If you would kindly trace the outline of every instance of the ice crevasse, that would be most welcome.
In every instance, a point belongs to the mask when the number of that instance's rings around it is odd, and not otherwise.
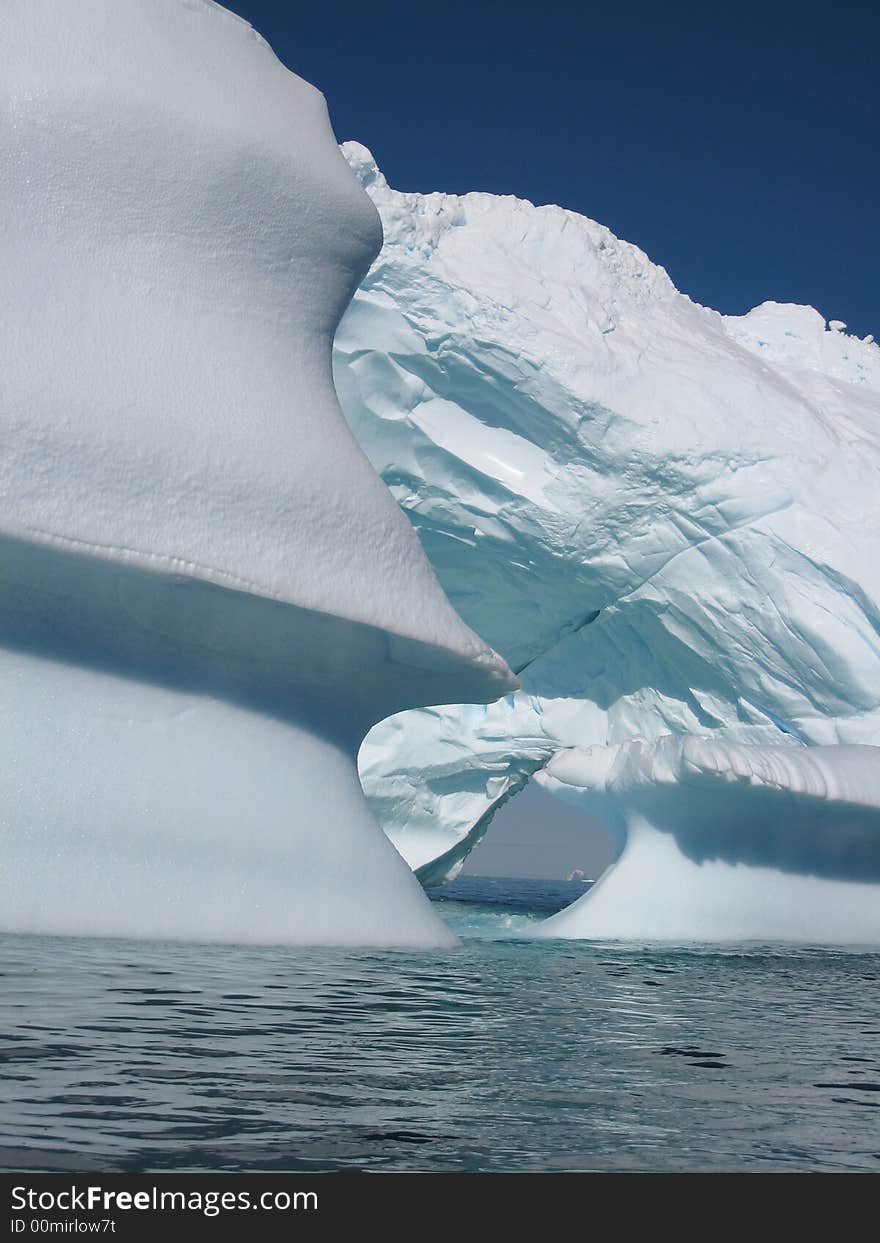
[[[0,399],[0,675],[5,723],[0,751],[0,931],[338,944],[447,945],[455,942],[369,811],[356,775],[356,749],[371,724],[401,709],[441,702],[491,700],[517,684],[507,665],[460,620],[444,595],[414,533],[350,433],[332,385],[331,343],[338,320],[382,243],[378,214],[338,150],[321,94],[284,68],[247,22],[204,0],[6,0],[0,25],[0,264],[2,268]]]
[[[499,196],[400,193],[390,189],[368,150],[349,142],[342,149],[382,217],[385,245],[340,324],[333,357],[336,383],[348,422],[414,527],[455,609],[516,669],[523,687],[490,705],[437,707],[399,714],[373,728],[359,753],[361,779],[385,831],[425,881],[453,876],[503,803],[532,779],[602,819],[614,831],[618,858],[593,891],[544,927],[546,935],[880,941],[880,348],[807,307],[767,302],[742,317],[724,316],[693,303],[640,250],[575,212]]]

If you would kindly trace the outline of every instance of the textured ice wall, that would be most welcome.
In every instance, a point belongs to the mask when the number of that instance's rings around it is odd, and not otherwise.
[[[7,0],[0,24],[0,261],[3,283],[0,382],[0,685],[6,716],[0,763],[0,928],[21,931],[362,943],[449,943],[450,937],[369,813],[357,784],[353,755],[367,727],[391,712],[425,703],[491,699],[516,684],[505,664],[455,615],[408,524],[346,427],[332,383],[331,344],[338,319],[381,244],[379,217],[336,147],[322,95],[285,69],[245,21],[203,0]]]
[[[434,878],[455,867],[485,828],[494,806],[562,748],[686,734],[766,747],[880,743],[880,350],[871,340],[856,340],[810,308],[767,303],[742,317],[725,317],[692,303],[641,251],[576,213],[488,195],[401,194],[390,189],[366,149],[350,142],[343,149],[381,214],[386,244],[345,316],[336,340],[335,373],[345,412],[362,445],[408,515],[453,603],[520,672],[522,691],[494,705],[407,714],[373,729],[359,756],[364,785],[389,834],[412,863]]]

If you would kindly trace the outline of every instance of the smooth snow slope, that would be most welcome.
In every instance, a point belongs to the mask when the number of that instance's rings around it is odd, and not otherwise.
[[[21,931],[389,944],[449,943],[450,937],[365,807],[352,760],[369,725],[405,706],[492,698],[516,685],[505,664],[460,620],[443,594],[413,532],[353,438],[341,414],[332,381],[331,342],[339,318],[382,242],[378,215],[338,151],[321,94],[285,69],[245,21],[204,0],[7,0],[0,24],[0,187],[3,355],[0,370],[0,663],[7,724],[0,753],[0,928]]]
[[[407,713],[373,729],[360,752],[361,779],[387,831],[412,864],[433,880],[454,869],[487,826],[495,807],[561,749],[687,735],[769,747],[880,743],[880,348],[831,327],[811,308],[766,303],[743,317],[725,317],[692,303],[641,251],[576,213],[488,195],[401,194],[390,189],[366,149],[351,142],[343,149],[382,216],[386,244],[341,323],[334,356],[337,385],[350,425],[414,526],[453,604],[519,671],[524,689],[494,705]],[[861,760],[876,766],[878,752],[867,750]]]

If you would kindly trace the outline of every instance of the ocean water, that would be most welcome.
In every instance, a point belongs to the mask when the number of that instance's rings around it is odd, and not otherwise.
[[[470,878],[436,892],[439,909],[464,939],[463,949],[438,953],[350,952],[5,936],[0,939],[2,1029],[0,1095],[0,1169],[35,1171],[771,1171],[880,1171],[880,954],[760,945],[676,947],[529,941],[529,926],[582,892],[582,885]]]

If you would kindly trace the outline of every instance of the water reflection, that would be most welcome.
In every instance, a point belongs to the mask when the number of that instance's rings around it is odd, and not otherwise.
[[[156,944],[18,937],[0,938],[3,997],[1,1167],[7,1170],[317,1170],[772,1169],[880,1170],[880,956],[757,947],[679,951],[518,940],[516,921],[532,918],[527,911],[443,903],[440,908],[471,938],[460,951],[415,954]]]

